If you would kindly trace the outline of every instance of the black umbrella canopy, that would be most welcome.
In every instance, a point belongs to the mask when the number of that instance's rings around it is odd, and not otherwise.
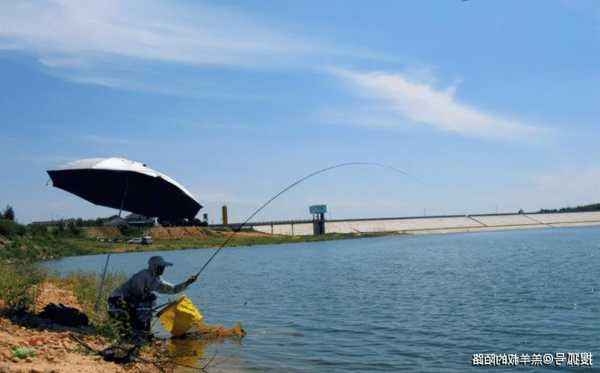
[[[184,218],[194,218],[202,206],[185,188],[169,177],[148,167],[142,163],[121,158],[94,158],[75,161],[55,169],[47,171],[55,187],[65,190],[97,205],[124,210],[151,217],[156,217],[166,220],[176,220]]]

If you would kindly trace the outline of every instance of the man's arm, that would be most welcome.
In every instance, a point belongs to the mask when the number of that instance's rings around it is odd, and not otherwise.
[[[180,284],[174,285],[159,278],[159,288],[156,290],[160,293],[165,294],[176,294],[182,291],[197,280],[197,276],[192,276]]]

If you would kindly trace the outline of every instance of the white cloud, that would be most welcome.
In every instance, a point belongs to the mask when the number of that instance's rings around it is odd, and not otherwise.
[[[234,8],[197,1],[135,0],[21,0],[17,1],[0,1],[0,50],[20,51],[34,57],[49,74],[75,83],[97,85],[114,89],[137,91],[188,97],[204,97],[208,94],[228,97],[232,96],[223,86],[207,87],[214,77],[190,74],[192,70],[179,69],[181,65],[196,69],[211,67],[243,69],[250,68],[298,68],[313,69],[319,66],[329,65],[342,58],[386,59],[366,49],[341,47],[325,42],[312,40],[299,36],[293,31],[284,30],[276,24]],[[241,92],[235,91],[233,96],[238,97]]]
[[[264,20],[254,19],[231,8],[199,2],[177,3],[159,0],[142,1],[138,0],[23,0],[19,1],[5,1],[0,3],[0,49],[17,49],[36,55],[41,63],[50,68],[62,68],[86,71],[99,65],[114,66],[114,58],[145,60],[195,65],[230,66],[238,67],[279,66],[300,63],[302,56],[358,54],[369,56],[369,52],[344,50],[300,38],[291,33],[267,26]]]
[[[77,156],[53,155],[52,154],[42,155],[36,155],[32,156],[29,154],[20,157],[21,159],[29,161],[35,164],[44,165],[42,166],[52,167],[60,165],[65,164],[74,160],[83,158],[85,157]]]
[[[66,57],[48,56],[44,56],[39,58],[39,62],[46,66],[53,68],[72,68],[81,69],[89,67],[85,60],[80,58]],[[15,45],[12,49],[19,49]]]
[[[530,140],[532,136],[540,135],[545,130],[525,122],[486,112],[459,102],[456,98],[456,86],[439,89],[434,86],[431,78],[426,82],[418,82],[406,74],[378,72],[359,72],[332,68],[331,73],[351,87],[353,93],[364,100],[358,108],[343,113],[338,110],[327,110],[322,113],[323,119],[343,119],[352,123],[369,126],[402,127],[407,124],[424,124],[443,130],[466,135],[507,139],[523,139]]]
[[[120,79],[108,77],[91,75],[75,75],[67,78],[69,80],[76,83],[91,84],[100,86],[108,88],[121,89],[136,89],[130,83]]]
[[[128,145],[132,143],[132,139],[117,137],[113,137],[94,135],[85,135],[80,138],[87,142],[95,145],[106,146],[119,146]]]

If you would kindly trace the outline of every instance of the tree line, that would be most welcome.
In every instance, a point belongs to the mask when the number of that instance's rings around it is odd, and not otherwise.
[[[596,203],[594,204],[582,205],[574,207],[565,207],[557,209],[542,209],[538,211],[541,213],[547,213],[570,212],[583,212],[596,211],[600,211],[600,203]]]
[[[51,232],[55,235],[81,236],[83,226],[92,226],[98,224],[97,220],[72,219],[55,221],[47,224],[34,224],[24,225],[17,222],[15,211],[11,205],[7,205],[0,213],[0,235],[11,238],[20,237],[27,235],[41,236],[46,235]]]

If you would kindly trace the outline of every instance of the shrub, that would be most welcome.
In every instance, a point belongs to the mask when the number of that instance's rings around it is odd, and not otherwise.
[[[120,231],[121,234],[126,237],[138,237],[143,235],[144,233],[144,228],[135,226],[125,225],[123,225],[118,227]]]
[[[31,235],[37,237],[42,236],[47,236],[48,232],[48,228],[46,225],[38,224],[32,224],[27,226],[28,229]]]
[[[23,236],[27,230],[24,226],[17,223],[11,220],[5,219],[0,219],[0,234],[10,238],[13,238],[17,236]]]
[[[83,231],[79,226],[77,226],[75,222],[69,222],[68,225],[67,224],[69,234],[73,236],[81,236],[81,235]]]
[[[13,262],[14,263],[2,262],[0,265],[0,297],[3,301],[5,306],[4,312],[11,314],[16,314],[29,311],[34,304],[37,297],[37,285],[44,281],[46,276],[44,271],[29,263]]]
[[[107,301],[108,297],[112,291],[127,279],[123,274],[107,273],[102,293],[99,297],[98,309],[96,312],[95,307],[101,280],[101,276],[92,273],[76,272],[63,277],[53,279],[63,286],[72,290],[76,297],[83,307],[91,322],[99,333],[111,339],[117,339],[119,336],[119,325],[112,320],[108,315],[107,308]]]

